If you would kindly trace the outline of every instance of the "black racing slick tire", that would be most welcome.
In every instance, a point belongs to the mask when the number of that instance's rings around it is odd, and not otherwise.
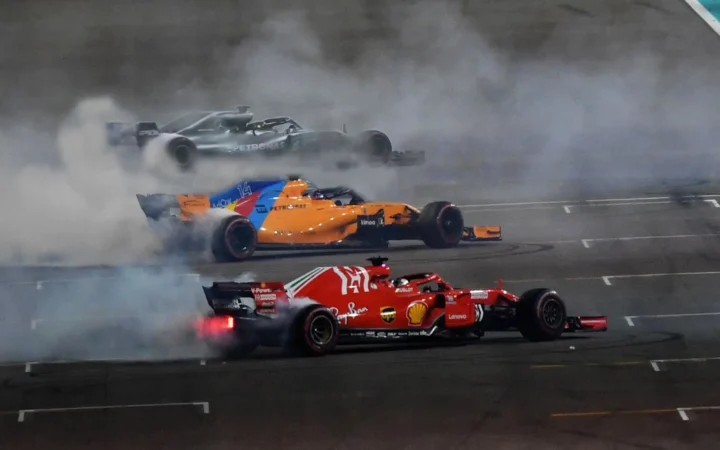
[[[323,356],[331,352],[337,344],[339,339],[339,325],[337,320],[330,310],[323,306],[318,304],[314,304],[301,309],[297,314],[292,322],[286,349],[289,354],[301,356]]]
[[[430,248],[450,248],[455,246],[461,241],[463,236],[464,220],[462,213],[458,207],[451,203],[446,201],[438,201],[426,205],[421,212],[417,223],[421,240]]]
[[[525,292],[520,298],[517,308],[517,323],[518,329],[524,338],[534,342],[556,340],[563,332],[567,321],[566,308],[564,302],[556,292],[550,289],[540,288]]]
[[[388,164],[392,156],[392,145],[390,140],[386,134],[376,130],[370,130],[360,133],[356,138],[356,151],[362,159],[372,163],[385,165]]]
[[[211,240],[211,250],[216,261],[221,262],[235,262],[242,261],[252,256],[257,246],[257,230],[250,220],[246,217],[239,215],[234,215],[229,217],[224,218],[214,230]]]
[[[197,148],[193,142],[186,138],[182,137],[178,137],[171,140],[166,146],[166,150],[170,158],[181,171],[190,171],[195,165],[198,153]]]

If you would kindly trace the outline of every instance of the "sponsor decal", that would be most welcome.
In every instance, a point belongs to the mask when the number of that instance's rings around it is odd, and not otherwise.
[[[367,307],[356,308],[356,305],[353,301],[348,304],[348,313],[342,314],[338,314],[337,308],[330,308],[331,312],[336,315],[339,322],[347,326],[349,318],[353,318],[368,311]]]
[[[276,150],[281,149],[285,147],[285,141],[283,141],[268,143],[255,144],[237,145],[232,146],[232,150],[239,152],[246,152],[262,150]]]
[[[396,311],[394,307],[382,307],[381,310],[380,314],[383,321],[384,322],[389,324],[393,322],[395,320],[396,316]]]
[[[475,322],[479,323],[483,320],[484,314],[484,309],[482,304],[476,304],[474,305],[475,313]]]
[[[454,296],[448,295],[446,298],[446,302],[449,304],[455,304]]]
[[[295,205],[283,205],[271,207],[273,211],[283,210],[296,209],[305,209],[308,207],[307,204],[299,204]]]
[[[336,275],[341,279],[341,295],[348,295],[349,293],[356,294],[363,292],[365,293],[370,292],[370,279],[369,274],[365,268],[358,266],[345,266],[341,267],[334,267],[333,270]]]
[[[256,205],[255,208],[255,212],[263,214],[268,212],[268,211],[267,207],[264,205]]]
[[[463,314],[462,315],[458,314],[453,314],[449,316],[449,320],[465,320],[467,319],[467,315]]]
[[[411,287],[402,287],[396,289],[395,292],[400,293],[409,293],[414,292],[414,289]]]
[[[277,297],[276,293],[272,289],[266,288],[251,288],[252,291],[257,301],[276,301]]]
[[[472,290],[470,291],[471,299],[487,299],[488,297],[488,291],[486,290]]]
[[[248,182],[244,182],[237,185],[236,186],[239,195],[238,200],[242,199],[249,196],[253,193],[251,188]],[[210,206],[213,208],[225,208],[231,205],[235,204],[236,201],[228,198],[224,198],[217,201]]]
[[[157,136],[160,134],[158,130],[142,130],[138,131],[138,136]]]
[[[427,304],[422,301],[418,301],[410,304],[407,309],[407,316],[408,322],[410,326],[417,326],[421,325],[426,314],[428,310]]]

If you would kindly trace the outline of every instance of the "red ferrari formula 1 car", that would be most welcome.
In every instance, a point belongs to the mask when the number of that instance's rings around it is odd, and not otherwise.
[[[554,290],[542,288],[532,289],[519,296],[505,291],[500,280],[497,288],[485,289],[455,288],[437,274],[428,272],[411,274],[391,279],[386,257],[369,258],[371,266],[349,266],[319,267],[286,284],[279,282],[216,282],[203,290],[213,312],[196,323],[196,331],[199,337],[218,349],[226,357],[237,357],[251,352],[259,345],[283,347],[294,352],[309,355],[323,355],[333,350],[336,345],[428,339],[477,339],[487,331],[518,331],[529,341],[545,341],[557,339],[564,332],[594,332],[607,330],[606,316],[584,317],[567,316],[564,302]]]

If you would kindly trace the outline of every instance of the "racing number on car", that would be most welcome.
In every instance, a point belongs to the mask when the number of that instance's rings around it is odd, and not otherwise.
[[[356,266],[352,267],[346,266],[341,267],[334,267],[333,270],[341,280],[341,295],[347,295],[350,293],[357,294],[361,292],[370,292],[369,274],[365,268]]]

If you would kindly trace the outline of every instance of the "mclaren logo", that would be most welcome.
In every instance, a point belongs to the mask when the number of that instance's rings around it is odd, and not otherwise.
[[[382,320],[386,323],[391,323],[395,320],[396,316],[396,311],[394,307],[385,307],[381,308],[381,316]]]
[[[427,313],[428,307],[424,302],[419,301],[414,303],[410,304],[407,310],[407,317],[409,325],[414,326],[418,326],[422,324],[424,318],[426,313]]]

